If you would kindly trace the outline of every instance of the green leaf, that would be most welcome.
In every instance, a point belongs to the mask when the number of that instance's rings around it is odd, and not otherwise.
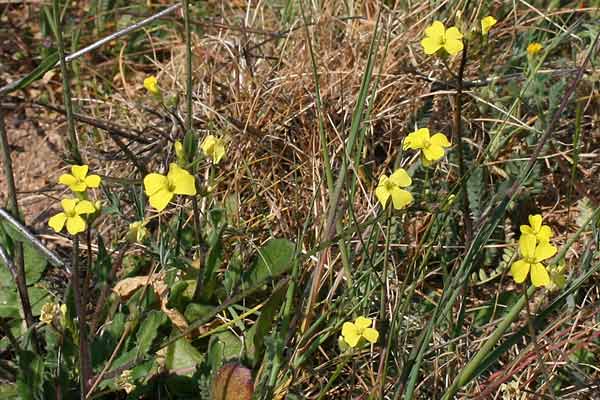
[[[28,75],[1,88],[0,89],[0,97],[4,96],[14,91],[26,88],[28,86],[39,79],[48,71],[54,68],[59,60],[58,52],[54,52],[47,57],[32,71]]]
[[[30,399],[43,399],[44,395],[43,382],[45,365],[44,360],[31,351],[21,351],[18,356],[19,360],[19,372],[17,378],[17,385],[19,394],[21,399],[29,400]]]
[[[214,372],[221,367],[223,363],[236,359],[239,359],[242,349],[242,343],[239,338],[229,331],[225,331],[211,336],[209,347],[209,362]]]
[[[275,316],[280,309],[287,291],[287,285],[282,285],[277,291],[273,293],[262,309],[261,313],[255,325],[255,332],[253,340],[255,350],[254,359],[259,360],[262,356],[264,349],[264,337],[268,335],[271,330]]]
[[[163,312],[156,310],[151,310],[146,316],[140,326],[137,333],[137,337],[138,355],[146,354],[149,350],[158,333],[159,327],[166,322],[167,318]]]
[[[196,366],[203,361],[203,357],[185,338],[181,338],[167,347],[165,367],[171,372],[178,375],[193,376]]]
[[[295,254],[295,244],[287,239],[270,239],[267,243],[260,251],[251,269],[245,275],[244,281],[248,287],[253,287],[270,279],[275,278],[289,271],[293,265],[292,261]]]

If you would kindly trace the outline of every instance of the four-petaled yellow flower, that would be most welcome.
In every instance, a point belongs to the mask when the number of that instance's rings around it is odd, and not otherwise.
[[[551,281],[548,272],[541,262],[555,255],[557,251],[556,247],[547,242],[543,242],[537,243],[536,236],[525,234],[520,237],[519,244],[519,248],[522,258],[512,264],[511,271],[514,278],[517,283],[523,283],[531,270],[531,280],[534,286],[539,287],[549,285]]]
[[[85,220],[82,215],[94,213],[96,210],[91,202],[87,200],[71,199],[62,199],[61,204],[64,212],[59,213],[50,218],[48,222],[49,226],[57,232],[60,232],[66,224],[67,231],[72,235],[75,235],[81,232],[85,231],[87,225]]]
[[[161,212],[168,204],[175,194],[186,195],[196,195],[195,179],[189,172],[181,168],[176,163],[171,163],[169,169],[167,176],[156,173],[150,173],[144,179],[145,192],[149,198],[150,205]]]
[[[218,164],[219,162],[225,154],[225,146],[223,140],[212,135],[208,135],[201,144],[201,148],[205,155],[211,159],[213,164]]]
[[[84,192],[88,188],[98,188],[101,182],[101,178],[97,175],[87,175],[88,171],[88,165],[73,165],[71,168],[71,174],[64,174],[59,177],[59,183],[67,186],[74,192]]]
[[[409,192],[400,188],[403,187],[407,187],[411,185],[412,181],[410,177],[404,169],[399,168],[389,177],[383,175],[380,177],[378,185],[375,191],[375,195],[384,208],[385,208],[390,197],[392,198],[392,202],[395,209],[399,210],[405,207],[413,201],[413,197],[410,192]]]
[[[342,336],[345,342],[351,347],[356,347],[359,343],[360,339],[364,338],[371,343],[377,342],[379,335],[378,331],[371,327],[372,323],[371,319],[360,316],[353,322],[345,322],[342,327]]]
[[[425,37],[421,42],[424,52],[429,55],[436,53],[441,49],[443,49],[449,54],[454,56],[463,50],[463,44],[462,40],[463,36],[459,30],[454,26],[447,29],[445,28],[443,23],[439,21],[434,21],[425,31]]]
[[[421,150],[425,165],[430,165],[431,163],[440,159],[444,156],[444,149],[452,145],[448,140],[445,135],[441,133],[437,133],[431,136],[428,128],[421,128],[407,135],[404,141],[403,148],[405,150],[410,149]]]
[[[489,31],[497,22],[497,20],[492,16],[485,16],[481,21],[481,27],[482,33],[483,35],[487,35]]]
[[[523,235],[531,235],[535,237],[538,242],[548,242],[553,235],[552,229],[546,225],[542,225],[542,216],[538,214],[534,215],[529,215],[528,219],[529,221],[529,225],[521,225],[520,230]]]
[[[145,78],[143,82],[144,87],[152,94],[155,95],[159,95],[160,93],[160,89],[158,86],[158,81],[156,77],[154,76],[150,76],[146,78]]]
[[[529,44],[527,48],[527,53],[531,56],[533,56],[539,53],[543,48],[543,47],[540,43],[536,42],[533,42]]]

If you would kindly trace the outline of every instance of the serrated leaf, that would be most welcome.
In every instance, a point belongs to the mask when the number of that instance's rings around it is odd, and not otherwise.
[[[146,354],[149,350],[158,333],[159,327],[166,322],[167,318],[162,312],[155,310],[151,310],[143,320],[139,328],[136,336],[137,338],[137,343],[138,355]]]

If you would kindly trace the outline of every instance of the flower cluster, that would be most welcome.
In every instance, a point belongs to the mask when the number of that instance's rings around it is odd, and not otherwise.
[[[99,205],[95,206],[92,202],[88,200],[87,190],[100,187],[101,179],[99,175],[88,175],[89,165],[73,165],[71,168],[71,174],[64,174],[60,176],[58,182],[68,187],[76,197],[74,198],[65,198],[61,200],[61,204],[63,211],[51,217],[48,222],[50,227],[58,233],[66,226],[67,232],[73,236],[86,230],[88,222],[89,215],[99,211]]]
[[[529,216],[529,225],[520,225],[521,236],[519,242],[519,250],[522,258],[511,265],[511,272],[516,282],[523,283],[530,273],[532,284],[537,287],[548,286],[552,283],[548,271],[542,262],[550,258],[556,254],[557,248],[549,242],[553,234],[550,227],[542,224],[542,216],[538,214]]]

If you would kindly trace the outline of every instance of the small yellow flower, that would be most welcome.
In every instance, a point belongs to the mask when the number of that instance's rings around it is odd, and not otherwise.
[[[132,375],[132,371],[130,370],[126,370],[121,373],[121,375],[117,378],[116,382],[117,386],[121,388],[128,394],[135,390],[136,386]]]
[[[485,16],[481,21],[481,27],[482,33],[483,35],[487,35],[489,31],[497,22],[497,20],[492,16]]]
[[[184,150],[182,142],[180,140],[176,140],[174,144],[174,148],[176,155],[177,159],[183,159],[184,157]]]
[[[431,136],[428,128],[421,128],[407,135],[404,141],[403,148],[405,150],[410,149],[421,150],[426,166],[444,157],[444,149],[452,145],[448,140],[445,135],[441,133],[437,133]]]
[[[536,244],[536,238],[532,235],[525,234],[520,237],[519,244],[519,248],[522,258],[512,264],[511,269],[513,277],[517,283],[523,283],[531,270],[531,280],[534,286],[538,287],[550,285],[550,278],[548,272],[541,262],[553,256],[557,251],[556,247],[547,242],[541,242]]]
[[[137,221],[129,224],[129,229],[127,235],[127,240],[132,243],[136,242],[140,243],[144,240],[147,235],[148,231],[145,227],[145,221]]]
[[[559,265],[549,266],[548,270],[550,278],[550,283],[546,287],[548,290],[553,291],[563,289],[566,285],[566,265],[563,260]]]
[[[543,48],[543,47],[540,43],[536,42],[533,42],[529,44],[527,48],[527,53],[531,56],[533,56],[539,53]]]
[[[375,191],[375,195],[383,207],[385,208],[390,197],[392,198],[392,202],[395,209],[399,210],[405,207],[413,201],[411,193],[405,190],[401,189],[401,187],[407,187],[411,185],[412,181],[410,177],[403,168],[399,168],[389,177],[383,175],[380,177],[378,185]]]
[[[223,140],[212,135],[208,135],[201,144],[201,148],[204,154],[211,159],[213,164],[218,164],[225,154],[226,149]]]
[[[371,319],[360,316],[353,322],[345,322],[342,327],[342,336],[345,342],[351,347],[356,347],[362,338],[366,339],[369,343],[376,343],[379,336],[378,330],[371,328],[372,323]]]
[[[144,179],[145,192],[149,198],[150,205],[161,212],[168,204],[175,194],[186,195],[196,195],[195,181],[194,177],[187,171],[181,168],[176,163],[171,163],[169,169],[167,176],[156,173],[150,173]]]
[[[40,314],[40,321],[44,324],[51,325],[55,317],[59,312],[59,307],[57,304],[53,303],[47,303],[42,306]]]
[[[59,213],[50,218],[48,222],[49,226],[57,232],[60,232],[66,224],[67,231],[72,235],[75,235],[86,230],[87,225],[86,222],[82,215],[94,213],[96,210],[91,202],[87,200],[71,199],[62,199],[61,204],[64,212]]]
[[[159,95],[160,93],[160,89],[158,85],[158,81],[156,77],[154,76],[150,76],[146,78],[145,77],[143,84],[144,86],[148,91],[149,92],[154,95]]]
[[[542,225],[542,216],[538,214],[534,215],[529,215],[528,219],[529,221],[529,225],[521,225],[520,230],[523,235],[533,235],[538,242],[548,242],[553,235],[552,229],[546,225]]]
[[[88,188],[98,188],[101,182],[100,176],[96,175],[87,175],[88,171],[88,165],[73,165],[71,168],[71,174],[64,174],[59,177],[59,183],[67,186],[74,192],[84,192]]]
[[[463,36],[457,27],[451,27],[446,30],[443,23],[439,21],[434,21],[429,27],[425,29],[425,37],[421,42],[424,52],[429,55],[434,54],[443,48],[449,55],[456,55],[463,50],[463,44],[462,40]]]

